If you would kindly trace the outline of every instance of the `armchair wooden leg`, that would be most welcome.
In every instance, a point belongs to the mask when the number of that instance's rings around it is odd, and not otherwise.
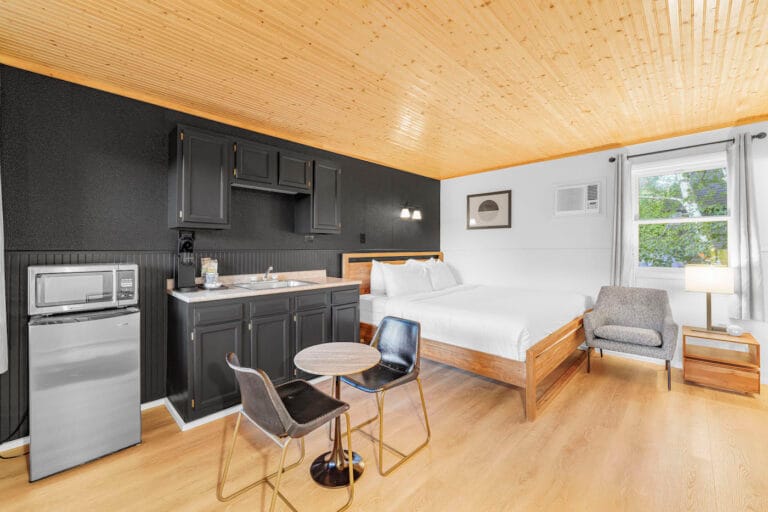
[[[666,364],[667,375],[668,387],[668,391],[671,391],[671,361],[667,359]]]
[[[603,350],[604,349],[600,348],[600,357],[603,358]]]
[[[588,346],[586,351],[587,353],[587,373],[590,373],[591,371],[591,348],[589,347]]]

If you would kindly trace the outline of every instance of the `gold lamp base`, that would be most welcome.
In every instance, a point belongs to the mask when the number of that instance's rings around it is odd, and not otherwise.
[[[722,333],[726,332],[726,328],[725,327],[713,326],[708,327],[710,328],[704,327],[691,327],[691,330],[698,332],[709,333]]]
[[[706,305],[707,327],[692,327],[691,329],[698,332],[713,333],[721,333],[726,332],[726,327],[712,326],[712,315],[711,296],[711,292],[706,292]]]

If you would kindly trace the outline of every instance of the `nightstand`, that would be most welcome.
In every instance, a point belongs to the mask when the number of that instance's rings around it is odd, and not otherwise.
[[[705,332],[696,330],[689,326],[683,326],[683,373],[686,381],[720,389],[745,393],[760,393],[760,344],[750,333],[745,333],[740,336],[732,336],[724,332]],[[707,343],[713,341],[727,344],[733,348],[708,347]],[[696,338],[697,344],[688,343],[688,338]],[[737,349],[746,347],[746,351]]]

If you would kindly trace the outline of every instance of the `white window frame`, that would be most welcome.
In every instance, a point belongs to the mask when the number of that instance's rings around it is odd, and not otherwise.
[[[654,267],[641,267],[639,259],[639,226],[647,224],[662,224],[716,222],[727,221],[728,251],[729,264],[734,261],[735,228],[732,216],[733,206],[733,174],[728,168],[726,151],[714,152],[692,156],[675,158],[633,165],[631,170],[632,176],[633,239],[634,246],[633,257],[637,277],[665,278],[663,277],[682,279],[684,274],[684,268]],[[727,172],[726,184],[727,188],[727,215],[722,216],[643,220],[639,220],[639,179],[643,177],[675,174],[721,167],[726,168]]]

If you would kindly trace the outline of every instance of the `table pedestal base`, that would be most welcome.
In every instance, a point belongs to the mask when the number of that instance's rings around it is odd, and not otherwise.
[[[364,470],[364,462],[359,454],[352,452],[352,460],[347,459],[349,452],[347,451],[342,454],[342,463],[339,464],[332,452],[328,452],[316,458],[313,462],[310,469],[311,476],[319,485],[332,488],[349,486],[349,473],[348,464],[352,463],[355,481],[361,476]]]

